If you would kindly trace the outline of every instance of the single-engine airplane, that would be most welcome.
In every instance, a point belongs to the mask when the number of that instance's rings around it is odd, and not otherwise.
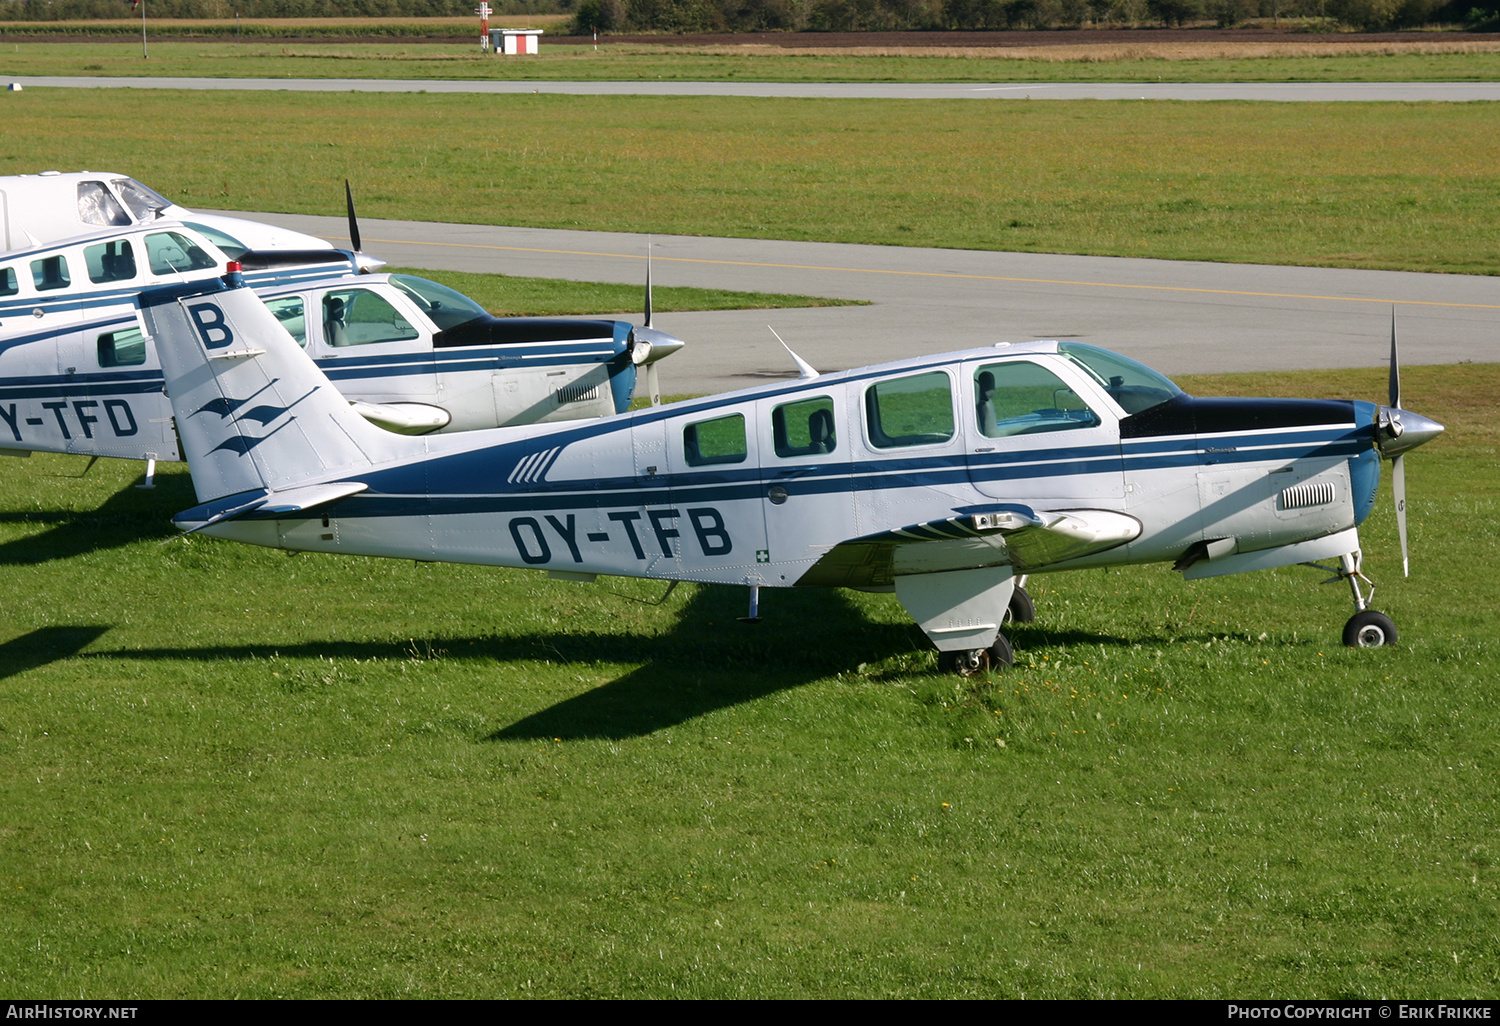
[[[1002,628],[1022,574],[1170,560],[1189,579],[1330,559],[1351,587],[1357,611],[1344,629],[1345,644],[1371,648],[1396,641],[1391,620],[1366,606],[1358,529],[1374,503],[1381,456],[1397,460],[1396,495],[1404,535],[1403,453],[1441,434],[1442,425],[1401,409],[1393,350],[1391,405],[1335,400],[1192,398],[1158,372],[1103,349],[1065,341],[1010,344],[821,375],[799,359],[801,379],[589,421],[409,438],[380,431],[358,417],[252,292],[230,275],[221,280],[149,292],[142,298],[148,332],[155,339],[200,505],[175,517],[180,528],[270,547],[541,569],[569,581],[620,575],[748,586],[753,619],[762,587],[829,586],[893,592],[940,652],[941,666],[968,675],[1013,658]]]
[[[495,318],[466,296],[439,284],[409,275],[356,273],[356,254],[339,250],[254,252],[239,250],[245,278],[366,418],[390,430],[413,434],[602,416],[628,409],[640,365],[651,375],[657,362],[684,344],[650,325],[650,286],[647,282],[647,323],[639,326],[615,319]],[[148,225],[113,229],[0,256],[0,453],[59,452],[146,460],[148,486],[157,461],[179,458],[157,355],[143,334],[137,297],[142,290],[168,283],[220,278],[230,261],[215,239],[184,223],[157,220]]]

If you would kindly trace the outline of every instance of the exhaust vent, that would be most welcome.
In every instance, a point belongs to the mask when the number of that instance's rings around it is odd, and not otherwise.
[[[576,384],[559,389],[555,394],[558,405],[563,405],[568,403],[593,400],[597,399],[599,394],[599,388],[597,384],[591,385]]]
[[[1286,510],[1303,509],[1333,503],[1336,498],[1336,490],[1334,482],[1330,481],[1304,483],[1287,488],[1281,494],[1281,509]]]

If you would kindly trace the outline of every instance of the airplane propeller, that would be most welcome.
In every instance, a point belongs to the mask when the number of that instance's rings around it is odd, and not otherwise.
[[[1392,460],[1392,482],[1404,576],[1409,576],[1409,558],[1404,461],[1404,453],[1443,433],[1443,425],[1402,408],[1395,309],[1392,309],[1390,366],[1388,389],[1388,406],[1381,408],[1377,416],[1376,444],[1382,455]]]
[[[386,266],[386,262],[363,254],[360,235],[350,183],[346,178],[346,208],[349,236],[356,259],[356,263],[360,273],[371,273]]]
[[[643,324],[632,332],[630,351],[631,361],[638,367],[645,365],[648,389],[652,407],[661,405],[660,381],[657,365],[660,360],[683,347],[684,341],[653,327],[653,301],[650,244],[648,239],[646,279]]]

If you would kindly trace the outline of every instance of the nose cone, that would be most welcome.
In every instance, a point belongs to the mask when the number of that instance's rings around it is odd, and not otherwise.
[[[1445,429],[1442,424],[1408,410],[1382,406],[1378,411],[1376,435],[1377,445],[1383,457],[1394,458],[1439,436]]]
[[[658,329],[639,326],[634,328],[631,350],[632,362],[639,366],[654,363],[680,350],[685,344],[683,340]]]

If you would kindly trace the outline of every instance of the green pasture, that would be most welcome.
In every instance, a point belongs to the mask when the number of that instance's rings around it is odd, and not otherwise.
[[[557,45],[544,36],[538,56],[510,59],[479,53],[477,46],[407,42],[368,44],[253,40],[237,43],[214,40],[149,43],[149,60],[143,60],[140,41],[38,42],[19,40],[0,45],[0,76],[52,75],[513,80],[593,80],[935,82],[1167,82],[1488,81],[1500,76],[1500,53],[1399,53],[1332,56],[1170,60],[1160,58],[1045,60],[1018,48],[965,56],[883,56],[879,55],[685,52],[680,48],[605,43],[597,52],[589,46]],[[1462,34],[1434,37],[1434,42],[1463,43]]]
[[[363,217],[460,220],[565,228],[1477,273],[1500,270],[1500,104],[1460,104],[882,101],[616,97],[235,93],[37,90],[0,94],[0,174],[100,167],[132,174],[189,207],[341,214],[344,177],[354,181]]]
[[[490,312],[500,316],[544,316],[600,314],[626,312],[641,313],[644,308],[644,287],[609,283],[407,268],[387,268],[388,273],[405,273],[440,282],[473,299]],[[653,312],[762,309],[858,305],[866,305],[855,301],[819,297],[683,287],[653,286]]]
[[[186,473],[168,467],[154,491],[138,491],[139,465],[42,456],[0,464],[0,991],[19,997],[1493,997],[1500,980],[1495,628],[1500,366],[1409,368],[1407,405],[1448,423],[1449,433],[1408,460],[1415,575],[1402,580],[1387,493],[1362,533],[1377,601],[1402,631],[1398,648],[1350,652],[1338,643],[1349,595],[1303,567],[1185,585],[1163,566],[1033,578],[1039,622],[1013,628],[1017,667],[977,683],[938,675],[927,643],[889,595],[768,592],[763,625],[742,625],[743,591],[607,579],[591,587],[548,581],[539,573],[272,552],[196,536],[171,542],[170,514],[195,503]],[[1383,396],[1378,370],[1184,381],[1194,391]]]

